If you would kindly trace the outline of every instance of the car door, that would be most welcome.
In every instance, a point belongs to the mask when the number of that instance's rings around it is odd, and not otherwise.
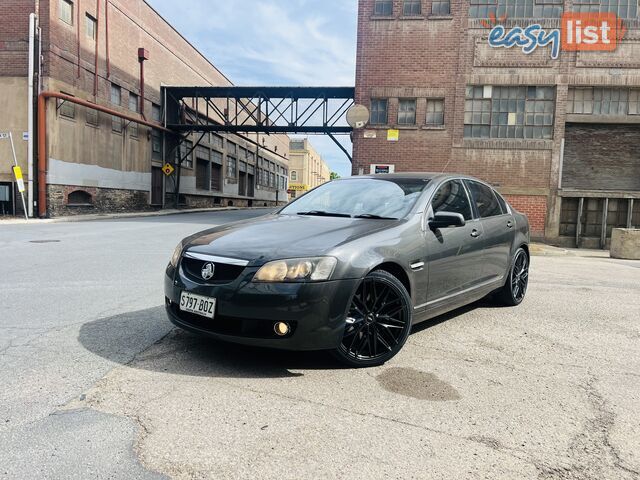
[[[482,272],[482,225],[474,216],[469,196],[462,180],[450,180],[443,183],[436,192],[427,210],[427,220],[425,230],[425,239],[426,259],[428,266],[428,279],[427,306],[443,301],[455,296],[462,291],[473,287],[481,282]],[[467,223],[463,226],[435,229],[430,228],[428,222],[438,212],[460,213]]]
[[[500,201],[497,193],[487,185],[471,180],[465,180],[475,209],[483,228],[483,236],[482,240],[484,252],[483,273],[483,282],[488,282],[502,278],[508,270],[510,262],[511,248],[514,238],[515,222],[505,203]]]

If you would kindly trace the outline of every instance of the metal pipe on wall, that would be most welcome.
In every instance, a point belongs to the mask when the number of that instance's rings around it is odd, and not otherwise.
[[[65,94],[56,92],[44,91],[38,97],[38,212],[40,217],[46,217],[47,213],[47,198],[46,194],[47,188],[46,180],[48,161],[48,155],[46,147],[46,110],[46,102],[48,98],[55,98],[63,100],[92,109],[158,130],[171,134],[170,130],[158,124],[102,106]]]
[[[105,44],[106,66],[106,76],[108,80],[110,77],[110,56],[109,35],[109,19],[108,14],[109,10],[108,6],[109,4],[109,0],[105,0]]]
[[[100,14],[100,3],[98,0],[96,3],[96,19],[95,42],[95,52],[94,75],[94,87],[93,96],[97,98],[98,90],[98,80],[99,74],[98,70],[99,50],[99,36]]]
[[[81,74],[81,59],[80,61],[81,53],[81,40],[80,17],[80,13],[81,9],[80,4],[80,0],[77,0],[77,57],[77,78],[80,78]]]
[[[29,49],[28,82],[28,153],[27,157],[28,165],[27,169],[28,173],[28,206],[27,208],[29,217],[33,217],[34,195],[33,189],[34,181],[34,112],[34,93],[35,83],[34,79],[35,73],[35,36],[37,25],[37,18],[34,12],[29,15]]]

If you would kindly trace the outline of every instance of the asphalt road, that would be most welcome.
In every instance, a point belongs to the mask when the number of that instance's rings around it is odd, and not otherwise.
[[[416,328],[404,350],[386,366],[363,370],[341,369],[321,353],[286,353],[224,345],[173,330],[163,314],[162,273],[177,240],[208,226],[266,213],[256,210],[137,219],[58,224],[0,225],[0,478],[186,478],[265,478],[604,479],[640,479],[640,263],[611,260],[595,254],[534,257],[529,295],[520,308],[497,308],[484,301]]]

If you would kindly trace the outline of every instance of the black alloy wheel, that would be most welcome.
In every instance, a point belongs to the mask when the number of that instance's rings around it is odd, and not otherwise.
[[[397,278],[385,271],[374,271],[365,277],[358,287],[352,299],[346,319],[344,335],[340,346],[332,353],[342,362],[353,367],[367,367],[383,364],[398,353],[406,341],[411,329],[412,321],[412,303],[405,287]]]
[[[523,248],[519,248],[515,253],[511,269],[509,273],[508,278],[503,288],[500,293],[500,299],[505,305],[512,306],[518,306],[524,299],[528,288],[529,272],[529,267],[530,263],[529,256]]]

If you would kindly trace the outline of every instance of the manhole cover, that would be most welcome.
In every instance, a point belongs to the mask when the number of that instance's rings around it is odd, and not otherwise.
[[[61,241],[59,240],[33,240],[29,242],[32,243],[41,244],[52,243],[58,243]]]

